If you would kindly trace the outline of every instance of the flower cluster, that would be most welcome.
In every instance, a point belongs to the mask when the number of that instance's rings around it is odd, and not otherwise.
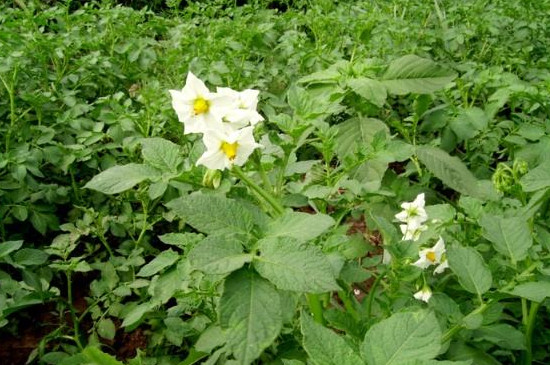
[[[421,233],[428,228],[424,224],[428,218],[427,214],[424,208],[425,204],[425,197],[423,192],[417,196],[413,202],[406,202],[401,204],[402,211],[394,216],[395,218],[404,224],[399,225],[403,236],[402,240],[410,240],[417,241],[419,238]]]
[[[394,216],[401,223],[400,228],[403,235],[402,240],[418,241],[422,233],[429,228],[424,224],[428,220],[428,216],[425,210],[425,196],[422,192],[411,202],[405,202],[401,204],[402,211]],[[424,270],[435,264],[434,274],[439,274],[449,267],[446,257],[446,250],[443,238],[439,236],[439,239],[433,247],[421,249],[419,252],[419,259],[411,264]],[[424,282],[423,288],[414,294],[414,298],[427,302],[431,299],[432,292],[428,285]],[[384,261],[389,262],[390,260],[389,252],[384,250]]]
[[[212,170],[222,170],[235,165],[240,166],[244,164],[255,148],[262,147],[253,139],[253,126],[264,119],[256,110],[259,91],[248,89],[240,92],[229,88],[217,88],[216,92],[211,92],[201,80],[196,77],[193,73],[189,72],[187,76],[186,83],[182,90],[169,90],[172,97],[172,105],[176,112],[179,120],[184,124],[184,134],[195,133],[202,133],[206,150],[197,162],[197,165],[203,165]]]

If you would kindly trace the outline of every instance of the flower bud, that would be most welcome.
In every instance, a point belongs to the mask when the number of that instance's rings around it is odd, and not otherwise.
[[[220,186],[221,180],[222,175],[220,170],[218,170],[208,169],[204,174],[202,182],[203,186],[211,188],[216,189]]]

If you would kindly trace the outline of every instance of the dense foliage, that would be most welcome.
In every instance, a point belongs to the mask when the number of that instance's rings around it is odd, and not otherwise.
[[[163,1],[116,4],[108,1],[15,1],[0,6],[0,328],[1,338],[18,338],[29,327],[40,335],[28,363],[55,364],[280,364],[285,365],[550,364],[550,91],[550,1],[465,0],[341,1]],[[220,140],[223,162],[203,163],[213,144],[208,129],[184,134],[188,121],[168,90],[182,90],[191,71],[211,89],[259,90],[257,109],[264,120],[246,130],[254,146],[241,162],[236,156],[241,139]],[[195,96],[195,114],[208,110],[210,101]],[[118,350],[139,338],[129,354]]]

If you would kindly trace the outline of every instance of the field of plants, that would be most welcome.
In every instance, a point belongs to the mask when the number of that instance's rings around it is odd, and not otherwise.
[[[0,360],[1,364],[126,365],[475,365],[550,365],[550,0],[265,0],[157,1],[12,0],[0,4]]]

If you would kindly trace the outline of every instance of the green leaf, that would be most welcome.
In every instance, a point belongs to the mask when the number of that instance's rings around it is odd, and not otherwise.
[[[459,360],[473,361],[473,365],[502,365],[501,363],[489,355],[482,351],[476,348],[468,346],[461,342],[452,341],[450,345],[447,353],[447,357],[451,360]],[[462,362],[458,363],[462,365]]]
[[[447,186],[461,193],[475,197],[480,195],[478,185],[478,181],[461,160],[456,157],[450,155],[441,149],[428,146],[421,146],[417,148],[417,155],[420,160],[427,168],[431,172]]]
[[[317,84],[328,83],[330,84],[335,83],[342,77],[342,73],[346,71],[349,66],[349,61],[343,60],[339,60],[328,68],[324,70],[315,72],[299,79],[297,83],[306,84]]]
[[[550,187],[550,161],[547,160],[529,172],[521,178],[520,182],[524,191],[527,192],[531,192],[542,189]]]
[[[169,342],[175,346],[181,346],[183,341],[184,337],[192,335],[197,332],[192,328],[191,324],[184,321],[179,317],[168,317],[164,319],[164,323],[166,327],[164,334],[166,338]]]
[[[511,290],[506,292],[507,293],[534,301],[539,303],[545,300],[545,298],[550,297],[550,282],[546,281],[539,281],[537,282],[529,282],[517,285]]]
[[[412,360],[410,361],[406,361],[400,364],[401,365],[470,365],[473,363],[470,361],[449,361],[427,360]]]
[[[432,93],[442,88],[448,84],[456,77],[456,73],[442,67],[430,60],[413,55],[407,55],[393,61],[389,66],[382,78],[381,82],[386,88],[390,94],[401,95],[412,93],[425,94]]]
[[[449,265],[453,272],[456,274],[461,285],[466,290],[480,296],[488,290],[489,290],[492,284],[492,277],[491,272],[485,263],[481,255],[474,249],[470,247],[453,246],[448,248],[447,251]]]
[[[179,254],[174,251],[170,249],[162,252],[150,262],[142,267],[137,274],[137,276],[147,277],[151,276],[172,265],[180,258]]]
[[[327,215],[319,213],[320,214],[310,214],[299,212],[287,212],[281,217],[271,222],[266,233],[266,237],[288,237],[296,239],[297,241],[304,242],[314,239],[323,233],[335,224],[334,219]]]
[[[278,335],[282,327],[282,317],[279,294],[273,285],[253,272],[246,269],[242,269],[233,273],[226,279],[219,306],[219,318],[220,326],[224,329],[228,344],[238,364],[247,365],[259,357],[263,350],[272,344]]]
[[[322,293],[334,290],[339,290],[331,265],[325,254],[318,247],[301,244],[294,240],[289,238],[281,238],[277,239],[264,239],[259,242],[259,246],[260,256],[254,256],[254,266],[260,275],[274,283],[279,289],[313,293]]]
[[[386,100],[387,96],[387,92],[385,86],[379,81],[364,77],[352,79],[347,82],[347,85],[357,94],[361,96],[366,99],[373,104],[379,107],[383,106]]]
[[[252,231],[255,221],[253,213],[246,208],[248,207],[238,201],[215,195],[193,194],[170,201],[165,205],[176,213],[176,214],[185,219],[188,224],[199,231],[209,234],[225,233],[229,232],[246,234]]]
[[[283,365],[305,365],[305,363],[301,361],[293,359],[282,359],[282,361]]]
[[[441,330],[438,322],[433,312],[428,311],[397,313],[379,323],[372,326],[368,331],[361,346],[361,350],[363,357],[369,365],[402,365],[405,361],[426,360],[430,360],[437,356],[441,347]]]
[[[138,305],[126,314],[122,323],[121,327],[130,327],[140,322],[144,315],[154,307],[154,303],[147,302]]]
[[[180,273],[179,266],[185,264],[185,261],[180,261],[180,264],[176,267],[171,268],[159,275],[157,280],[152,281],[148,288],[148,294],[152,296],[157,303],[166,303],[171,298],[172,298],[177,291],[185,288],[188,284],[185,277]]]
[[[90,360],[92,365],[124,365],[120,362],[113,357],[103,352],[99,349],[95,347],[87,347],[81,352],[89,362]],[[91,365],[88,361],[85,365]]]
[[[153,183],[149,186],[148,193],[149,198],[152,200],[156,199],[162,196],[168,187],[168,183],[167,183],[163,181],[159,181],[155,183]]]
[[[473,107],[466,109],[462,109],[456,117],[450,121],[449,125],[460,141],[469,139],[475,137],[478,133],[486,128],[490,120],[483,110],[477,107]]]
[[[533,245],[533,240],[527,223],[523,217],[511,217],[507,218],[488,215],[483,215],[480,220],[480,224],[483,229],[483,236],[493,243],[495,249],[499,252],[509,257],[514,264],[527,257],[528,249]]]
[[[204,239],[204,235],[190,232],[184,233],[168,233],[157,237],[163,242],[163,243],[180,247],[185,249],[186,248],[192,247],[199,242]]]
[[[195,350],[202,352],[209,353],[215,349],[215,348],[220,347],[225,344],[227,340],[223,331],[220,326],[210,326],[204,331],[203,331],[195,344]]]
[[[508,324],[500,323],[481,327],[473,333],[477,341],[478,340],[486,340],[496,344],[502,348],[512,350],[525,350],[525,338],[522,332]]]
[[[241,241],[236,239],[234,235],[226,235],[224,236],[210,236],[199,243],[189,252],[189,262],[193,268],[208,274],[227,274],[240,268],[246,263],[252,261],[252,255],[243,253],[243,245]]]
[[[112,320],[108,318],[103,318],[98,322],[97,327],[97,331],[100,337],[107,339],[112,340],[113,340],[115,336],[116,332],[116,328]]]
[[[108,169],[93,177],[93,178],[83,187],[101,192],[105,194],[115,194],[125,191],[146,180],[156,178],[160,176],[159,171],[147,165],[131,163],[123,166],[115,166]]]
[[[58,351],[53,351],[55,352],[50,352],[43,355],[40,359],[42,363],[50,364],[54,365],[58,365],[61,363],[65,360],[69,358],[69,356],[67,353]]]
[[[387,134],[389,134],[389,130],[385,123],[376,118],[358,118],[352,118],[335,126],[337,133],[335,140],[335,151],[340,158],[343,158],[354,153],[359,149],[371,144],[376,133],[382,131]]]
[[[197,363],[202,359],[208,356],[208,353],[201,352],[194,349],[195,348],[189,348],[189,353],[185,360],[177,364],[178,365],[192,365]],[[205,361],[203,364],[207,364]],[[137,364],[140,365],[142,364]]]
[[[23,244],[23,240],[20,240],[16,241],[6,241],[0,244],[0,258],[4,257],[8,255],[12,252],[18,250]]]
[[[345,339],[339,336],[331,330],[317,323],[306,313],[302,311],[301,318],[301,329],[303,336],[303,346],[308,354],[311,361],[316,365],[357,365],[364,364],[364,362],[356,351],[347,343]]]
[[[177,172],[178,166],[184,162],[183,155],[179,146],[172,142],[162,138],[149,138],[141,140],[142,148],[142,155],[145,162],[150,165],[164,172]]]
[[[46,252],[36,249],[24,248],[18,251],[13,255],[13,259],[15,263],[25,266],[38,265],[44,264],[47,261],[48,255]]]

